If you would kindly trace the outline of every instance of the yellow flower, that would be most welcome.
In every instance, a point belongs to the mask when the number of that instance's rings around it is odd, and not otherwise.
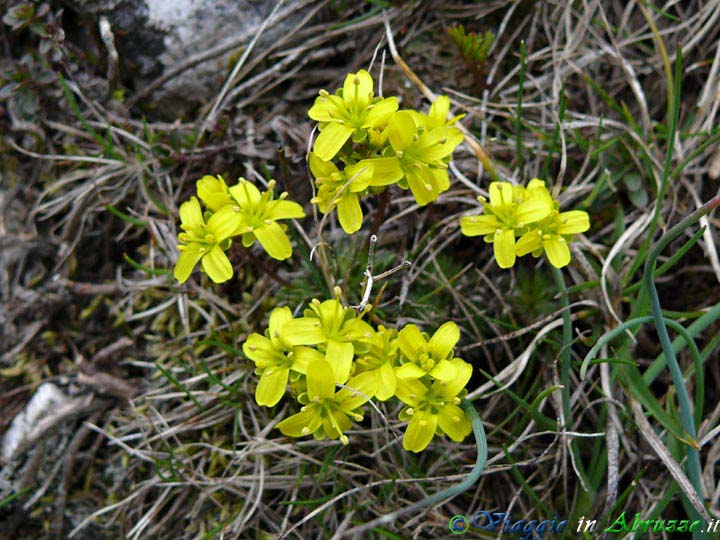
[[[320,122],[320,133],[314,144],[313,151],[323,161],[331,161],[352,135],[354,143],[366,140],[369,129],[383,129],[390,117],[398,108],[397,97],[384,98],[374,97],[372,76],[366,71],[361,70],[356,73],[347,75],[342,89],[334,95],[322,91],[308,112],[310,118]]]
[[[570,263],[571,256],[568,244],[574,238],[574,234],[585,232],[590,228],[589,215],[583,211],[575,210],[561,213],[554,209],[552,216],[539,223],[536,228],[523,235],[518,241],[516,246],[518,257],[532,252],[533,256],[538,257],[544,251],[550,263],[557,268],[561,268]]]
[[[297,203],[286,200],[287,193],[282,193],[278,199],[274,199],[273,189],[275,185],[274,179],[269,182],[267,191],[261,193],[255,185],[241,177],[238,184],[228,189],[236,205],[232,208],[239,216],[239,222],[233,234],[242,236],[242,242],[245,247],[249,247],[257,240],[272,258],[282,260],[292,256],[292,247],[290,241],[281,225],[276,222],[282,219],[301,218],[306,216],[301,206]]]
[[[529,183],[527,189],[520,186],[514,186],[508,182],[491,182],[489,191],[490,199],[489,203],[482,198],[478,198],[483,204],[484,215],[462,217],[460,223],[462,233],[467,236],[484,236],[485,241],[493,243],[495,259],[501,268],[509,268],[514,265],[516,257],[515,237],[526,232],[528,226],[549,216],[552,211],[552,198],[548,201],[539,190],[546,190],[542,181],[535,179]]]
[[[178,234],[180,255],[174,268],[174,277],[181,283],[187,280],[195,265],[200,261],[203,269],[214,283],[219,283],[226,281],[231,278],[233,273],[232,266],[223,249],[229,247],[230,242],[229,238],[238,225],[238,216],[230,206],[223,207],[211,216],[205,223],[199,202],[195,196],[180,206],[181,229],[185,232]]]
[[[287,322],[283,328],[283,333],[288,342],[294,345],[320,345],[324,348],[326,358],[332,367],[336,383],[344,384],[350,375],[354,353],[353,342],[370,339],[373,334],[372,326],[358,318],[354,309],[344,307],[338,299],[332,299],[321,302],[314,298],[309,307],[304,313],[303,317]]]
[[[321,160],[315,153],[311,153],[309,157],[310,170],[315,177],[318,190],[316,195],[311,202],[318,205],[321,212],[327,214],[337,207],[339,221],[344,231],[348,234],[352,234],[361,228],[363,216],[359,200],[359,195],[366,190],[371,183],[374,171],[374,165],[362,161],[353,165],[349,165],[341,172],[332,162]]]
[[[357,353],[357,358],[355,362],[355,373],[370,373],[374,377],[371,395],[376,397],[381,401],[385,401],[391,398],[395,393],[397,382],[395,370],[399,360],[397,333],[394,329],[388,329],[381,325],[370,339],[366,340],[362,351]]]
[[[418,379],[399,379],[396,394],[399,399],[409,406],[401,412],[400,419],[410,420],[403,439],[403,449],[414,452],[420,452],[427,447],[436,433],[446,433],[453,441],[460,442],[472,431],[470,420],[459,405],[462,397],[466,394],[465,387],[471,377],[472,371],[471,365],[457,358],[451,361],[456,374],[451,381],[436,380],[430,386]]]
[[[207,175],[196,181],[196,187],[198,196],[203,202],[208,209],[214,212],[226,205],[232,204],[232,199],[229,193],[228,188],[222,176],[218,175],[217,177]]]
[[[249,335],[243,346],[243,353],[255,363],[260,379],[255,394],[257,405],[273,406],[279,402],[285,392],[291,373],[295,374],[294,379],[298,379],[298,374],[305,374],[308,364],[315,360],[323,360],[323,355],[317,351],[308,347],[294,346],[288,343],[283,334],[282,327],[293,318],[289,307],[275,308],[270,314],[269,325],[264,336],[256,333]]]
[[[400,111],[392,116],[387,126],[388,139],[395,154],[396,166],[404,173],[399,185],[405,188],[409,187],[418,204],[423,206],[437,199],[439,194],[449,189],[450,184],[447,169],[447,163],[453,151],[463,141],[463,134],[456,128],[447,125],[425,130],[421,124],[416,123],[416,116],[409,111]]]
[[[398,344],[401,352],[406,362],[396,370],[397,377],[401,379],[417,379],[429,375],[436,379],[444,381],[452,381],[457,375],[455,366],[450,360],[453,355],[453,350],[459,339],[460,333],[457,326],[454,322],[450,321],[443,324],[429,340],[419,329],[416,325],[410,324],[401,329],[398,335]]]
[[[368,374],[362,374],[351,379],[344,388],[336,392],[332,368],[326,360],[316,360],[307,365],[307,394],[300,396],[305,403],[300,412],[280,422],[277,426],[283,434],[294,437],[313,435],[316,440],[328,439],[340,439],[345,445],[349,442],[344,432],[352,426],[351,418],[359,422],[363,417],[357,409],[369,399],[372,377]]]
[[[449,121],[447,117],[449,113],[450,101],[448,96],[440,95],[431,105],[427,114],[413,111],[416,122],[424,128],[429,130],[440,127],[452,126],[466,115],[463,114],[454,116]]]

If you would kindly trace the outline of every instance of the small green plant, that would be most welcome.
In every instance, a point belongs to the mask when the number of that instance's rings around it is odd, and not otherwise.
[[[447,32],[449,36],[458,49],[468,70],[474,75],[477,88],[481,92],[486,88],[486,69],[487,57],[489,50],[495,39],[495,35],[491,31],[487,31],[482,34],[466,31],[463,25],[459,24],[447,28]]]
[[[54,69],[68,61],[67,49],[63,49],[64,33],[58,21],[62,12],[53,13],[50,9],[50,5],[45,3],[23,2],[8,7],[1,20],[18,39],[18,44],[24,51],[19,61],[10,64],[9,68],[0,72],[0,103],[7,101],[9,107],[19,119],[35,122],[41,114],[41,96],[55,84],[58,78]]]
[[[49,4],[42,4],[38,5],[30,2],[24,2],[11,7],[7,11],[3,17],[2,22],[11,27],[12,31],[18,31],[27,28],[39,37],[47,37],[47,32],[44,22],[45,17],[49,14],[50,8]]]

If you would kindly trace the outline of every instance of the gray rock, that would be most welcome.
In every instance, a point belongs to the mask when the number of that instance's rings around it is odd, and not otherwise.
[[[232,50],[191,67],[163,83],[149,98],[160,117],[171,120],[181,116],[214,97],[232,68],[231,57],[251,40],[274,6],[275,2],[264,0],[68,0],[69,7],[82,16],[89,16],[97,20],[104,15],[110,23],[119,55],[121,78],[130,88],[130,95],[141,90],[157,78],[172,71],[192,57],[209,50],[233,43],[238,44]],[[285,18],[269,29],[266,40],[281,35],[291,23]]]

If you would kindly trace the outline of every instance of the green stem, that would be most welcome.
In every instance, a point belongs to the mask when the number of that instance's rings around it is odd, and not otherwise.
[[[663,318],[665,324],[677,331],[685,342],[690,351],[696,376],[698,389],[699,389],[695,404],[696,416],[694,421],[697,426],[700,422],[702,409],[703,393],[699,390],[704,387],[702,383],[703,375],[703,363],[702,356],[693,338],[692,333],[678,322],[667,318]],[[580,373],[581,379],[584,379],[589,365],[600,349],[618,335],[635,326],[655,321],[653,316],[645,316],[632,319],[614,328],[609,332],[603,335],[591,349],[587,354],[582,363]],[[685,388],[684,382],[682,387]]]
[[[366,538],[365,531],[394,522],[401,516],[441,502],[454,497],[472,487],[479,479],[485,467],[487,460],[487,440],[482,422],[475,408],[471,402],[463,399],[461,405],[470,420],[477,447],[477,456],[475,465],[465,478],[459,483],[434,494],[418,502],[382,516],[376,519],[347,531],[346,535],[358,538]]]
[[[629,320],[614,328],[599,338],[595,345],[592,347],[583,360],[580,371],[580,378],[585,379],[589,365],[602,347],[627,330],[639,325],[654,321],[654,317],[651,315],[636,318]],[[690,349],[695,364],[697,359],[702,362],[699,351],[691,333],[686,328],[676,321],[664,317],[664,322],[679,333]]]
[[[695,440],[696,431],[692,415],[690,402],[686,386],[669,337],[657,291],[654,283],[656,262],[659,255],[665,247],[685,230],[720,204],[720,197],[715,197],[670,229],[657,243],[655,247],[651,250],[645,263],[644,274],[645,287],[650,299],[652,314],[666,361],[673,380],[678,398],[680,422],[684,430]],[[688,476],[700,499],[703,500],[699,454],[695,448],[685,446],[687,461]],[[695,509],[691,508],[692,519],[699,519],[699,515]],[[695,532],[693,538],[705,538],[706,534]]]
[[[563,332],[562,347],[560,353],[560,380],[563,387],[561,394],[562,398],[563,413],[565,417],[565,426],[570,425],[571,408],[570,405],[570,374],[572,331],[572,320],[570,311],[566,285],[561,270],[551,266],[560,297],[560,303],[562,308]]]
[[[703,331],[711,324],[720,318],[720,303],[718,303],[703,315],[690,325],[687,329],[688,334],[693,337]],[[643,378],[648,385],[652,384],[656,378],[665,366],[666,362],[664,354],[660,354],[650,365],[643,374]],[[672,342],[674,352],[677,353],[683,349],[683,341],[688,341],[679,338]]]
[[[562,346],[559,357],[560,367],[560,381],[562,386],[561,395],[562,404],[565,426],[565,430],[568,430],[572,424],[571,418],[572,412],[570,398],[570,378],[572,343],[573,330],[569,299],[566,286],[563,275],[561,270],[551,265],[551,267],[559,293],[562,310],[563,329],[562,340]],[[585,481],[587,477],[580,456],[580,454],[572,439],[569,444],[574,456],[574,461],[578,472],[582,477],[583,485],[588,485]]]

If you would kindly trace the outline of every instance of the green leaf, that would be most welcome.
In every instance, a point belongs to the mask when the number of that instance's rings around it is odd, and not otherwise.
[[[640,372],[636,367],[624,365],[621,369],[622,378],[632,396],[640,402],[648,412],[653,415],[662,426],[677,439],[686,443],[691,444],[688,436],[680,426],[676,418],[671,417],[662,407],[653,394],[648,386],[645,382]]]
[[[636,173],[629,173],[623,177],[623,181],[627,188],[631,191],[636,191],[642,188],[642,178],[640,174]]]
[[[643,189],[639,189],[635,191],[628,191],[628,196],[631,202],[636,208],[641,209],[646,209],[648,204],[648,199],[649,199],[647,191]]]
[[[553,393],[562,389],[563,385],[554,385],[541,391],[530,406],[530,411],[535,422],[543,429],[550,431],[557,431],[557,423],[539,411],[540,404],[549,396]]]

